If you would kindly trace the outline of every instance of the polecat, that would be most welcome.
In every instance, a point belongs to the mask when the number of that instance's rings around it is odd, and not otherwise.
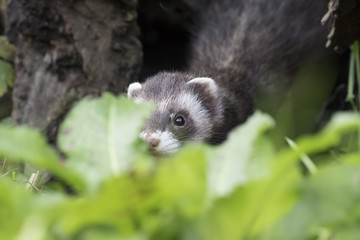
[[[326,12],[326,0],[212,0],[209,5],[200,12],[195,36],[192,42],[191,54],[188,71],[184,72],[161,72],[147,79],[143,84],[133,82],[128,88],[128,97],[138,102],[154,102],[157,106],[141,134],[141,138],[147,142],[151,150],[158,154],[170,154],[176,152],[185,142],[202,141],[212,144],[220,143],[225,140],[229,131],[247,119],[252,113],[256,103],[255,96],[258,91],[270,97],[275,96],[290,84],[300,66],[308,57],[322,55],[326,38],[326,29],[320,25],[321,16]]]

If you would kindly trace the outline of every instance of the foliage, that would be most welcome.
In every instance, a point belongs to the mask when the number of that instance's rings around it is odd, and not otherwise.
[[[0,97],[4,95],[6,93],[8,86],[12,87],[13,84],[14,72],[12,65],[8,62],[11,62],[13,58],[15,50],[15,47],[6,40],[6,37],[2,36],[0,36]]]
[[[252,239],[256,240],[269,239],[355,239],[359,236],[360,206],[360,143],[359,139],[360,115],[355,113],[337,113],[321,132],[291,142],[291,146],[281,149],[276,149],[267,132],[275,126],[273,120],[264,113],[257,112],[244,124],[233,131],[227,142],[220,146],[212,147],[201,144],[191,144],[172,157],[165,159],[155,159],[146,152],[146,147],[137,138],[142,123],[151,110],[151,106],[138,105],[122,97],[118,98],[106,93],[101,99],[85,99],[72,110],[60,128],[58,142],[62,154],[46,143],[45,138],[36,130],[23,127],[0,126],[0,155],[7,157],[2,163],[0,182],[0,239]],[[14,165],[24,162],[37,167],[36,172],[49,171],[56,179],[45,184],[41,181],[24,182],[24,178]],[[310,172],[300,166],[300,158],[312,162],[316,170]],[[351,142],[351,147],[343,151],[349,137],[356,140]],[[320,157],[327,161],[313,162]]]

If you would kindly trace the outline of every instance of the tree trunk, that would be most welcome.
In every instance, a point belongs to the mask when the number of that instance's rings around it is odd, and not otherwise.
[[[15,65],[16,72],[13,96],[14,109],[12,114],[17,124],[24,124],[38,128],[46,133],[51,141],[55,140],[59,123],[72,105],[84,96],[98,96],[104,91],[110,91],[116,93],[125,91],[127,85],[132,81],[136,80],[142,61],[142,52],[141,45],[138,39],[139,32],[136,20],[136,10],[137,0],[12,0],[8,0],[7,7],[7,35],[10,41],[17,46]]]
[[[355,41],[360,39],[360,0],[329,0],[328,11],[323,17],[322,22],[324,24],[326,23],[332,25],[328,35],[328,41],[326,46],[333,48],[336,52],[342,53]]]

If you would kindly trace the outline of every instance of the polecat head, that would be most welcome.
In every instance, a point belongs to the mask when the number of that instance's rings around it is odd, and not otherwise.
[[[203,77],[194,77],[190,74],[177,72],[173,73],[163,72],[149,78],[142,84],[137,82],[129,85],[127,96],[137,102],[151,102],[156,104],[156,108],[151,116],[148,120],[144,129],[140,135],[141,138],[148,143],[150,150],[157,154],[162,155],[171,154],[177,151],[185,142],[194,141],[206,141],[213,135],[214,127],[218,125],[222,120],[223,110],[219,94],[219,90],[216,84],[211,78]]]

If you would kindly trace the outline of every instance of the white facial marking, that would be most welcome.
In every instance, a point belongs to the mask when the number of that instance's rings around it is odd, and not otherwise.
[[[142,140],[144,140],[148,137],[148,133],[144,131],[142,131],[139,136]]]
[[[168,131],[163,131],[165,132],[161,132],[160,137],[160,142],[156,150],[157,151],[164,154],[172,154],[176,152],[177,152],[181,145],[179,141],[176,139],[172,133]]]
[[[178,96],[177,102],[178,100],[178,106],[180,106],[190,113],[189,114],[194,122],[196,129],[199,129],[203,130],[198,132],[202,134],[195,137],[197,137],[198,138],[193,140],[202,140],[206,138],[211,130],[212,126],[213,125],[211,121],[209,121],[210,117],[208,112],[202,105],[195,95],[188,93],[183,93]]]
[[[187,83],[189,84],[193,83],[202,85],[209,90],[213,97],[217,99],[216,104],[217,102],[217,104],[214,110],[215,110],[215,114],[212,121],[215,122],[221,122],[223,119],[223,111],[224,111],[221,100],[217,98],[219,98],[219,92],[218,87],[213,79],[206,77],[199,77],[191,80]]]
[[[153,150],[158,153],[165,155],[170,154],[172,154],[178,151],[181,146],[181,144],[174,136],[171,132],[167,131],[162,131],[158,130],[155,132],[147,132],[145,131],[141,132],[140,136],[141,140],[142,138],[147,144],[150,139],[159,139],[159,143]]]
[[[129,85],[127,94],[128,98],[133,99],[134,96],[133,95],[134,91],[139,90],[142,88],[141,84],[139,82],[135,82]]]

